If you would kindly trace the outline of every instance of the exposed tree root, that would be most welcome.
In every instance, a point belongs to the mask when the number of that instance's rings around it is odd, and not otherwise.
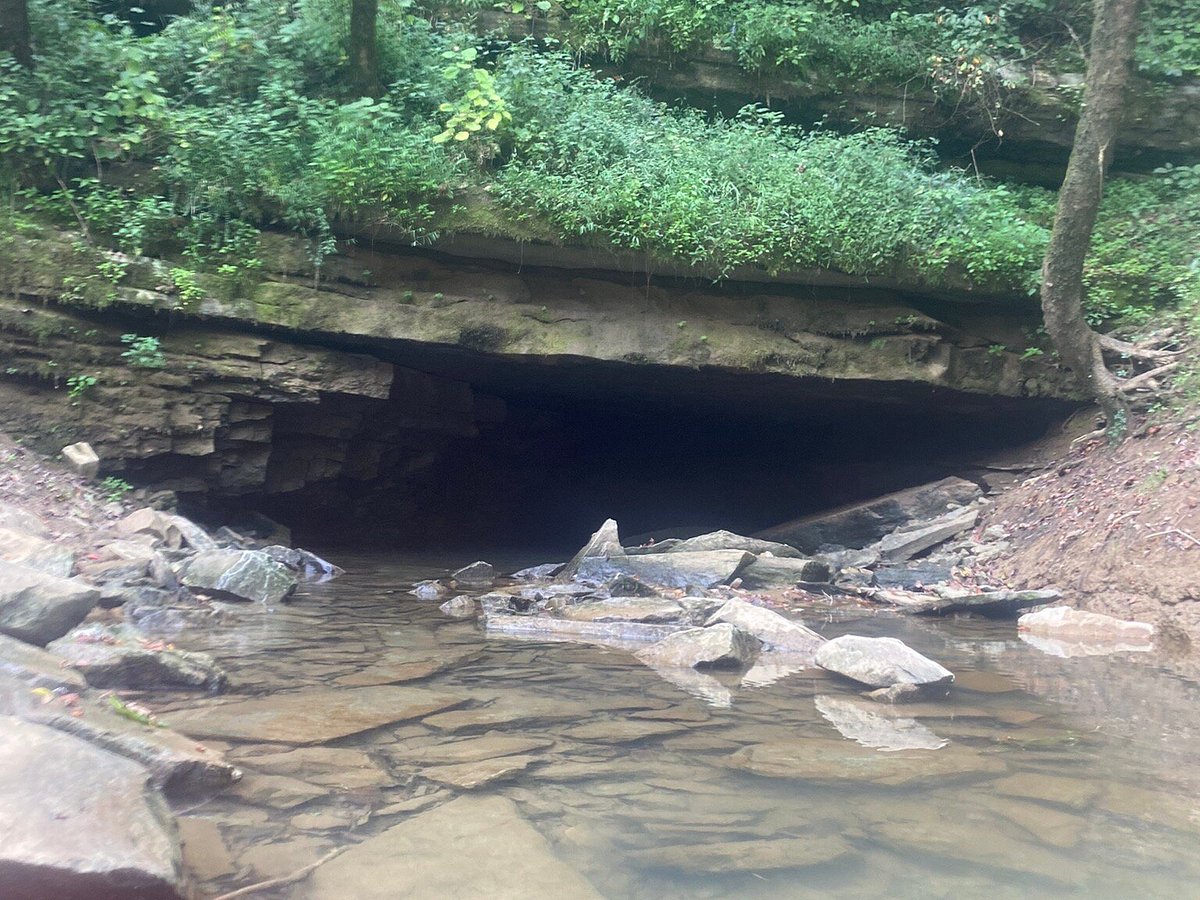
[[[345,851],[349,847],[340,847],[332,850],[319,859],[303,867],[288,875],[266,880],[217,896],[212,900],[233,900],[266,890],[289,885],[302,880],[319,867]]]
[[[1121,340],[1108,335],[1097,334],[1096,338],[1101,350],[1118,354],[1125,358],[1150,361],[1169,359],[1177,356],[1185,351],[1179,350],[1171,350],[1160,347],[1153,347],[1143,343],[1134,343]],[[1156,339],[1153,343],[1169,343],[1173,338],[1168,336]]]

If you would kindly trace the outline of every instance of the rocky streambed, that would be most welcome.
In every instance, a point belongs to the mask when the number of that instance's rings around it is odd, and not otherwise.
[[[952,480],[747,537],[724,532],[624,542],[609,522],[566,564],[500,559],[463,566],[475,553],[428,559],[338,555],[346,573],[265,533],[209,532],[167,511],[96,505],[30,512],[5,506],[0,554],[0,747],[6,802],[0,817],[0,886],[12,897],[246,896],[331,898],[484,896],[763,897],[962,894],[1180,896],[1200,875],[1191,852],[1200,826],[1198,685],[1158,669],[1149,630],[1051,607],[1015,623],[1021,608],[1054,600],[1053,593],[1007,593],[978,574],[1006,536],[977,529],[978,491]]]

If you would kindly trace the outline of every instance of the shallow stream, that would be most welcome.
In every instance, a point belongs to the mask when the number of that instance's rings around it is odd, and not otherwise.
[[[177,646],[211,652],[231,673],[231,692],[209,699],[181,696],[155,700],[162,720],[226,752],[246,774],[233,791],[180,804],[186,859],[207,896],[293,872],[338,848],[371,840],[391,829],[397,841],[368,867],[348,852],[309,879],[255,897],[603,896],[613,898],[728,897],[1196,896],[1200,876],[1200,685],[1173,675],[1148,653],[1060,659],[1022,642],[1012,623],[967,619],[929,621],[813,606],[803,620],[830,637],[849,632],[896,636],[955,671],[959,682],[946,700],[892,708],[862,700],[851,686],[816,671],[728,673],[673,684],[619,649],[487,637],[475,620],[453,620],[404,592],[416,580],[437,576],[475,556],[440,560],[335,557],[350,573],[326,585],[303,587],[292,602],[276,608],[231,605],[209,625],[175,636]],[[219,707],[260,696],[284,711],[295,691],[291,717],[221,716]],[[450,813],[494,821],[495,831],[472,839]],[[356,729],[354,722],[385,724],[295,749],[328,730]],[[523,891],[505,888],[518,873]]]

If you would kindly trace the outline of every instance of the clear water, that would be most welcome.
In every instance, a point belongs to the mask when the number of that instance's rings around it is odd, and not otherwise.
[[[860,700],[851,687],[807,669],[765,686],[744,686],[735,673],[705,684],[723,708],[673,685],[620,650],[487,637],[473,620],[452,620],[403,592],[413,581],[446,573],[438,562],[377,557],[339,558],[350,574],[330,584],[303,588],[292,603],[278,608],[238,607],[208,626],[176,637],[178,646],[212,652],[230,671],[235,697],[331,686],[368,667],[446,655],[459,660],[451,668],[411,684],[468,696],[467,709],[528,709],[535,714],[448,729],[411,721],[340,739],[327,746],[365,751],[372,768],[347,770],[329,755],[307,762],[283,744],[218,743],[249,775],[281,775],[322,785],[305,801],[239,789],[180,809],[190,825],[216,830],[225,850],[210,842],[188,846],[206,897],[298,869],[340,845],[356,843],[461,794],[428,778],[427,748],[491,731],[539,740],[528,769],[474,791],[508,797],[563,861],[608,897],[1037,897],[1200,897],[1200,685],[1175,675],[1149,653],[1066,659],[1043,654],[1018,639],[1013,624],[980,620],[916,621],[857,610],[809,609],[804,620],[831,637],[846,632],[896,636],[957,672],[960,682],[947,700],[891,710]],[[758,744],[795,756],[884,754],[904,777],[790,775],[785,761],[768,777],[730,764],[739,749]],[[173,709],[228,701],[230,695],[202,700],[181,696],[158,703],[168,723]],[[941,749],[890,750],[866,748],[855,740],[913,742]],[[796,845],[762,845],[787,838],[819,849],[794,867]],[[936,776],[947,758],[969,762]],[[878,733],[880,720],[891,723],[899,736]],[[298,886],[257,896],[292,897]],[[460,863],[448,849],[446,867]]]

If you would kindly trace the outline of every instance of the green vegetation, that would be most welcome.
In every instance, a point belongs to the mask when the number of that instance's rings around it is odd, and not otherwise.
[[[127,481],[115,476],[108,476],[100,482],[100,488],[106,500],[110,502],[117,502],[123,499],[126,494],[133,489],[133,485]]]
[[[1032,0],[946,10],[931,2],[750,2],[746,0],[583,0],[498,5],[506,12],[557,20],[569,52],[543,42],[479,38],[464,15],[493,5],[459,1],[424,8],[412,0],[383,5],[378,26],[380,97],[356,97],[347,68],[349,5],[341,0],[256,1],[192,13],[144,36],[116,16],[99,17],[81,0],[31,0],[35,69],[0,58],[0,180],[8,208],[82,233],[81,251],[97,258],[91,273],[66,285],[71,298],[98,306],[114,301],[137,255],[167,257],[170,285],[185,309],[212,293],[240,294],[260,276],[259,231],[280,228],[307,236],[318,281],[339,224],[386,225],[423,242],[460,229],[619,248],[642,255],[648,266],[683,265],[714,279],[748,265],[775,273],[818,268],[930,286],[1027,295],[1035,292],[1055,196],[1046,190],[991,181],[941,165],[934,146],[879,127],[848,134],[795,128],[765,106],[748,106],[731,120],[663,105],[578,63],[590,53],[618,59],[643,41],[679,52],[709,45],[732,51],[748,68],[785,67],[836,84],[920,77],[962,93],[1005,61],[1074,53],[1067,31],[1087,21],[1086,3]],[[1138,321],[1194,291],[1198,169],[1173,169],[1148,179],[1111,184],[1087,274],[1095,322]],[[1162,66],[1182,75],[1198,70],[1190,7],[1181,1],[1153,6],[1147,33]],[[154,368],[165,362],[154,338],[134,337],[124,355],[131,365]]]
[[[82,374],[78,374],[69,377],[66,382],[68,389],[68,395],[73,401],[77,401],[88,393],[96,384],[98,379],[95,375]]]
[[[133,334],[123,334],[120,341],[129,347],[121,355],[131,367],[151,369],[163,368],[166,364],[166,359],[160,348],[160,342],[158,338]]]

